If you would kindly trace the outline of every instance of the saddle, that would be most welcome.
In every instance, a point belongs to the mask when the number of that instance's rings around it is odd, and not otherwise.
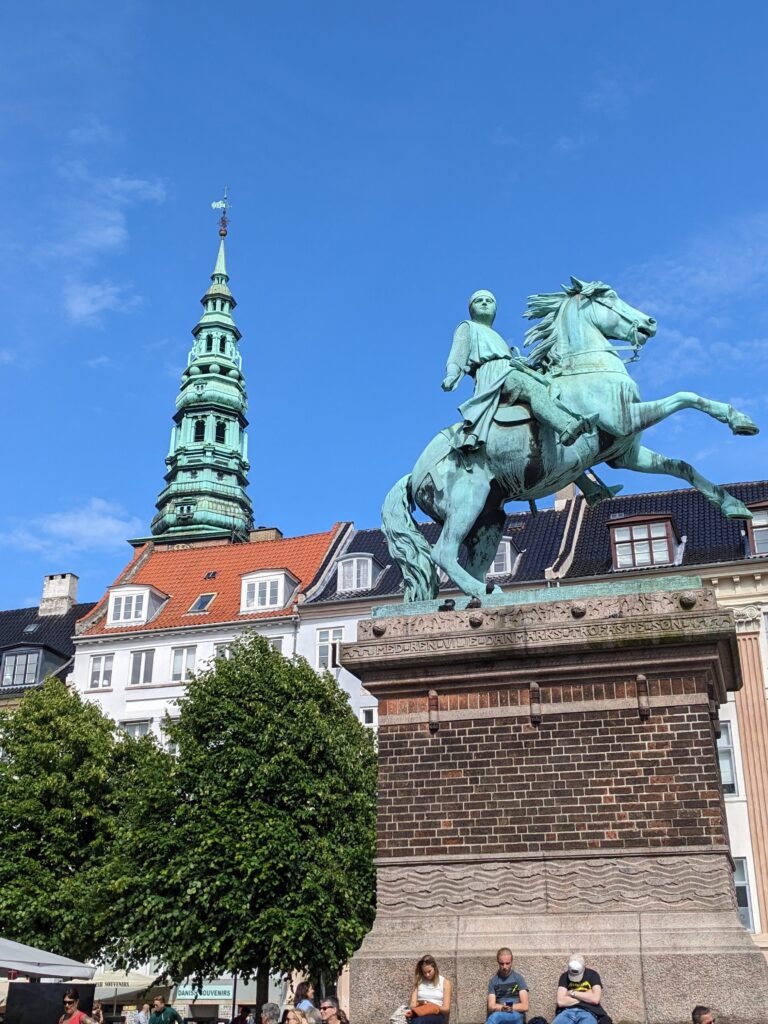
[[[519,403],[513,404],[499,404],[493,418],[493,422],[504,427],[509,427],[524,424],[532,421],[533,417],[530,408],[527,404]]]

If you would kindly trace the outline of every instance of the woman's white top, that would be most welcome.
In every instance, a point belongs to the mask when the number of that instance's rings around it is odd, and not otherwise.
[[[439,976],[436,982],[428,983],[422,979],[417,988],[417,999],[421,1002],[430,1002],[443,1006],[445,978],[443,976]]]

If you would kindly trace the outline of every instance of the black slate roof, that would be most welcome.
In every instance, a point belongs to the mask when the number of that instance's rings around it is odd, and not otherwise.
[[[94,602],[76,604],[63,615],[40,616],[37,607],[0,611],[0,651],[18,646],[46,648],[69,659],[74,653],[75,648],[71,639],[75,632],[75,624],[78,619],[85,615],[94,607]],[[38,625],[34,631],[25,633],[24,628],[34,624]]]
[[[679,490],[620,496],[587,509],[576,542],[575,557],[565,578],[571,579],[605,574],[613,571],[608,523],[611,519],[642,515],[670,514],[680,536],[686,538],[682,562],[683,567],[742,560],[748,556],[744,520],[728,519],[697,490]],[[747,504],[768,500],[768,480],[725,485],[727,490]]]
[[[693,567],[745,559],[748,555],[744,521],[727,519],[696,490],[682,489],[620,496],[585,509],[580,529],[576,530],[578,505],[571,518],[568,544],[575,542],[574,559],[565,577],[570,580],[612,573],[612,556],[608,523],[612,519],[634,516],[670,514],[679,535],[686,538],[681,565]],[[536,516],[526,512],[515,512],[507,516],[504,536],[510,538],[522,554],[514,574],[494,578],[501,586],[543,581],[545,570],[556,561],[567,525],[569,504],[563,510],[541,509]],[[336,572],[331,572],[324,588],[306,603],[315,603],[396,596],[402,594],[402,576],[389,554],[383,532],[377,528],[355,532],[344,555],[371,554],[383,569],[373,588],[368,590],[338,593]],[[747,504],[768,501],[768,480],[726,485],[726,489]],[[440,527],[435,523],[418,526],[432,545],[439,535]],[[451,582],[440,590],[455,590]],[[584,502],[580,495],[575,501]]]
[[[527,582],[543,579],[544,569],[554,561],[561,542],[568,511],[542,509],[535,517],[528,513],[513,513],[507,516],[504,535],[512,540],[521,555],[514,575],[494,577],[499,584]],[[385,538],[380,529],[357,530],[344,554],[371,554],[383,569],[373,588],[368,590],[338,593],[336,573],[331,572],[325,587],[306,603],[317,603],[373,597],[395,596],[402,593],[402,575],[389,554]],[[440,527],[432,522],[418,526],[430,544],[434,544],[440,534]],[[442,585],[441,590],[455,590],[453,583]]]

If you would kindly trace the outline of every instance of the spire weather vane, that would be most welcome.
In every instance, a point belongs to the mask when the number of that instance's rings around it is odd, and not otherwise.
[[[227,213],[231,205],[228,196],[228,186],[225,184],[223,199],[211,203],[212,209],[221,210],[221,216],[219,221],[220,229],[219,233],[223,237],[227,236],[227,231],[229,220]]]

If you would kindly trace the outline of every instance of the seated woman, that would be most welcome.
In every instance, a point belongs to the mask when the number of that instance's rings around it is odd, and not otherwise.
[[[416,1019],[417,1024],[447,1024],[451,1001],[451,981],[439,974],[439,969],[434,957],[427,955],[419,960],[415,968],[414,987],[410,1000],[410,1008],[406,1013],[407,1017]]]

